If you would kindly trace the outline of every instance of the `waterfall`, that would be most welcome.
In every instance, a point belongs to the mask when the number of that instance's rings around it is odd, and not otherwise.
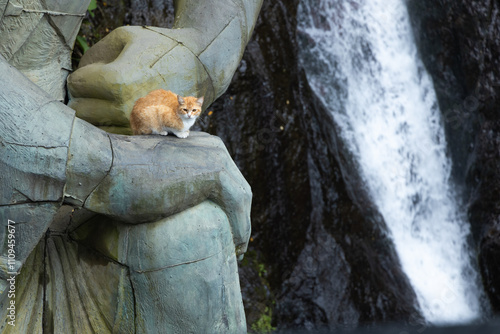
[[[481,316],[480,290],[477,273],[471,263],[467,240],[469,228],[463,208],[458,204],[450,178],[451,162],[448,156],[443,126],[432,82],[419,58],[411,28],[405,0],[301,0],[298,12],[299,56],[311,88],[331,113],[338,128],[340,138],[359,167],[357,171],[373,201],[384,218],[390,232],[403,268],[414,289],[426,320],[433,324],[454,324],[471,322]]]

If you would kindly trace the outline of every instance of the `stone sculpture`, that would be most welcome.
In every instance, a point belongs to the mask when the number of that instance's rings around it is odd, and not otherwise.
[[[147,94],[154,87],[164,87],[181,95],[205,96],[205,106],[209,105],[226,90],[241,59],[245,47],[251,35],[262,0],[215,0],[209,1],[175,0],[176,17],[172,29],[152,27],[122,27],[113,31],[85,54],[80,63],[81,68],[70,76],[68,80],[69,91],[72,97],[69,105],[77,111],[77,116],[93,123],[118,132],[120,127],[128,128],[128,116],[136,99]]]
[[[75,111],[58,102],[64,98],[62,81],[68,73],[68,56],[88,1],[66,4],[61,1],[0,1],[0,218],[2,247],[0,251],[0,313],[5,321],[1,327],[4,333],[71,333],[244,332],[246,328],[237,273],[236,256],[245,252],[249,236],[251,191],[219,138],[195,132],[186,140],[153,136],[131,137],[106,133],[74,115]],[[207,106],[227,88],[255,23],[261,1],[198,1],[177,0],[175,29],[128,27],[119,29],[94,47],[82,61],[82,67],[68,79],[72,106],[83,119],[113,127],[123,127],[130,104],[144,92],[156,88],[172,89],[181,94],[206,94]],[[52,51],[51,56],[40,62],[40,44]],[[11,305],[15,306],[14,319]]]

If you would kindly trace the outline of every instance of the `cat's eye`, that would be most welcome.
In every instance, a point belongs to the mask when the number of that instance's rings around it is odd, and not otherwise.
[[[187,112],[189,110],[185,108],[181,109],[185,112]]]

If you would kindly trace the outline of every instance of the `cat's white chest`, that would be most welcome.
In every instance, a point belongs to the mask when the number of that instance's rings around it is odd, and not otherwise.
[[[186,131],[190,129],[195,122],[196,120],[196,118],[183,118],[182,121],[184,126],[183,131]]]

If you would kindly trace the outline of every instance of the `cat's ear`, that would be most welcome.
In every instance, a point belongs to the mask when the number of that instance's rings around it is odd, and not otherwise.
[[[179,95],[177,95],[178,103],[180,104],[184,104],[185,102],[183,98]]]
[[[203,105],[204,97],[203,95],[202,97],[198,98],[196,102],[201,105]]]

